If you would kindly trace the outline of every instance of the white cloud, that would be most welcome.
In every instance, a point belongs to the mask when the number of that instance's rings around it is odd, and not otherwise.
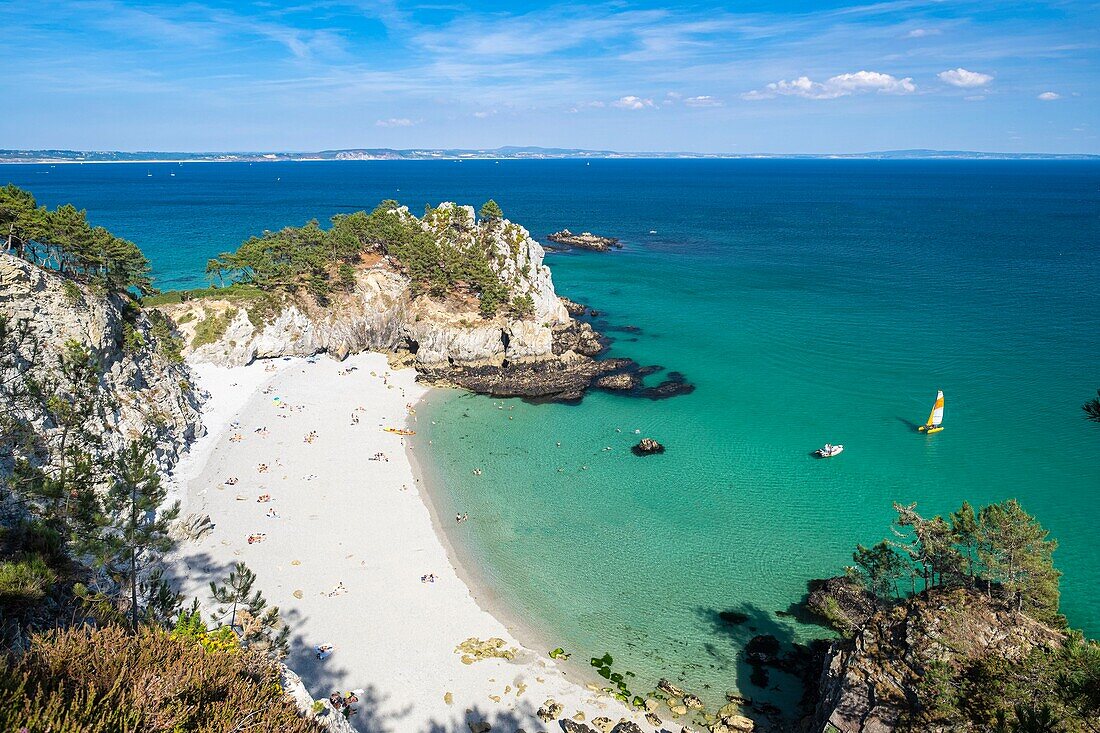
[[[1042,93],[1038,95],[1037,99],[1044,101],[1052,101],[1060,99],[1061,95],[1052,91],[1048,91]]]
[[[798,96],[810,99],[832,99],[859,93],[874,92],[893,94],[905,94],[915,92],[916,88],[911,77],[899,78],[883,73],[863,70],[855,73],[847,73],[831,77],[824,82],[815,82],[804,76],[791,81],[783,80],[769,84],[762,90],[754,90],[743,94],[742,98],[750,101],[773,98],[777,96]]]
[[[981,101],[986,99],[986,95],[982,95],[969,95],[963,98],[968,101]]]
[[[937,75],[940,80],[951,85],[962,88],[972,88],[984,86],[993,80],[993,76],[983,73],[970,71],[960,67],[960,68],[945,71],[941,72]]]
[[[409,127],[416,124],[413,120],[406,118],[388,118],[390,119],[380,120],[382,119],[376,121],[376,126],[388,128],[395,127]]]
[[[497,110],[485,110],[474,112],[473,114],[474,118],[483,119],[497,114]]]
[[[684,105],[691,107],[714,107],[723,106],[721,100],[709,95],[702,95],[700,96],[690,97],[684,100]]]
[[[933,35],[938,35],[942,32],[938,29],[932,29],[916,28],[908,32],[905,37],[908,38],[921,38]]]
[[[654,106],[653,100],[642,98],[632,95],[622,97],[613,104],[614,106],[627,109],[636,110],[640,110],[645,108]]]

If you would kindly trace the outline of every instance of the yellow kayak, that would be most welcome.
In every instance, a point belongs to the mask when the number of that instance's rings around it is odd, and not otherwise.
[[[417,434],[412,430],[402,429],[390,427],[383,428],[384,432],[405,436],[410,436]]]

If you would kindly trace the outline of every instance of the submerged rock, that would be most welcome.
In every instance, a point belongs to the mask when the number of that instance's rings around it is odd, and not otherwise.
[[[723,611],[718,614],[720,620],[729,625],[740,625],[748,621],[749,617],[747,614],[736,611]]]
[[[637,455],[642,456],[662,453],[665,452],[665,447],[655,440],[647,437],[648,438],[642,438],[640,442],[631,449]]]

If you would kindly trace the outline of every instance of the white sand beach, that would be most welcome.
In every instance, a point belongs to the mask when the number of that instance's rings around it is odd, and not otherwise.
[[[654,730],[640,714],[571,680],[543,651],[524,649],[498,620],[481,608],[455,569],[435,529],[400,436],[382,431],[382,427],[417,427],[410,408],[426,393],[411,370],[392,371],[381,354],[360,354],[340,363],[327,357],[258,363],[242,368],[196,367],[199,386],[212,394],[204,415],[209,434],[196,443],[173,477],[184,513],[209,514],[216,526],[199,541],[184,543],[174,557],[183,592],[209,605],[208,581],[222,579],[236,562],[243,561],[258,575],[257,585],[271,604],[279,606],[291,630],[291,650],[286,664],[299,674],[314,699],[324,699],[335,690],[365,689],[351,722],[361,731],[441,732],[471,730],[471,723],[489,722],[493,731],[558,731],[559,722],[543,723],[534,713],[549,697],[564,705],[563,717],[631,719],[647,731]],[[455,647],[469,638],[499,638],[518,651],[514,660],[491,658],[465,665]],[[319,661],[313,649],[324,643],[335,647],[329,658]],[[434,574],[434,582],[422,582],[425,574]]]

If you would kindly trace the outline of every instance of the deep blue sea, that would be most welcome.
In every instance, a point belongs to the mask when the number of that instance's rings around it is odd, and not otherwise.
[[[29,188],[43,204],[76,203],[94,222],[138,243],[151,258],[162,289],[202,285],[205,260],[262,231],[364,208],[394,197],[415,211],[448,199],[477,206],[490,197],[537,238],[563,227],[622,237],[621,252],[548,254],[558,291],[601,310],[597,325],[615,338],[611,353],[682,372],[698,388],[688,396],[658,402],[594,393],[577,406],[532,404],[439,392],[420,416],[419,447],[433,462],[440,514],[468,511],[472,521],[448,529],[463,561],[539,642],[568,648],[579,660],[609,652],[647,684],[664,674],[713,697],[738,684],[758,698],[789,693],[753,689],[737,660],[740,647],[757,632],[801,641],[824,633],[783,613],[804,594],[806,580],[841,573],[855,545],[889,537],[893,501],[914,502],[929,514],[1016,497],[1058,538],[1064,610],[1073,625],[1100,636],[1100,524],[1100,425],[1086,422],[1080,407],[1100,386],[1100,163],[1086,162],[779,160],[516,161],[0,166],[0,179]],[[946,430],[932,437],[917,434],[938,388],[946,392]],[[657,438],[669,448],[664,455],[638,459],[627,450],[641,435]],[[847,446],[834,460],[814,461],[808,453],[828,440]],[[751,621],[729,628],[716,621],[720,610],[742,610]]]

